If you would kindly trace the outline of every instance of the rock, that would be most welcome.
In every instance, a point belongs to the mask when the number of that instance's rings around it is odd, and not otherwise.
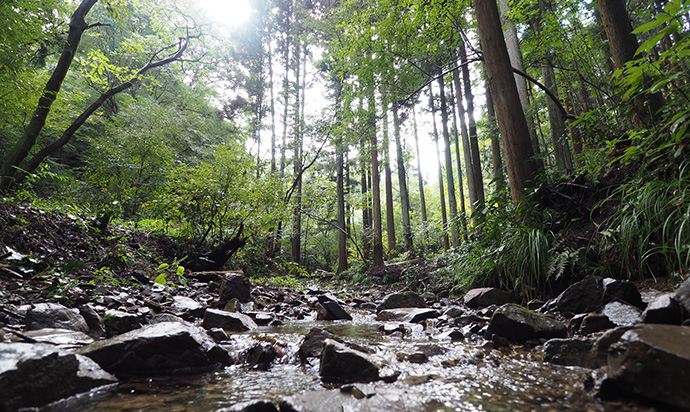
[[[624,326],[609,330],[595,341],[591,349],[589,359],[589,367],[593,369],[600,368],[607,365],[609,347],[613,344],[617,342],[624,333],[632,328]]]
[[[175,373],[191,373],[209,371],[224,365],[231,365],[232,361],[228,352],[219,346],[201,329],[186,323],[166,322],[146,326],[106,340],[94,343],[78,350],[78,353],[88,356],[99,364],[103,369],[117,376],[143,375],[148,376]]]
[[[210,308],[205,310],[202,325],[205,329],[220,328],[227,331],[238,332],[242,332],[258,328],[258,325],[247,315],[240,313],[227,312]]]
[[[76,348],[93,343],[94,341],[90,336],[81,332],[65,329],[60,329],[47,328],[31,331],[26,331],[22,334],[40,343],[52,344],[58,346],[62,349]]]
[[[116,384],[116,378],[106,372],[90,359],[84,356],[61,350],[53,346],[41,344],[15,343],[2,343],[0,347],[0,411],[13,411],[22,408],[38,408],[52,402],[108,385]]]
[[[587,367],[591,364],[590,358],[591,354],[591,349],[595,343],[595,339],[586,339],[561,338],[557,339],[551,339],[544,344],[543,349],[544,361],[559,365]]]
[[[89,332],[88,333],[92,338],[97,339],[106,335],[106,330],[105,325],[101,317],[91,305],[87,304],[79,307],[79,311],[82,316],[86,322],[89,328]]]
[[[319,305],[323,308],[322,312],[317,309],[317,320],[352,320],[352,318],[337,301],[333,298],[327,295],[318,295],[318,301],[317,305]]]
[[[602,314],[590,313],[583,318],[579,327],[579,333],[582,335],[587,335],[616,327],[617,325],[612,322],[607,316]]]
[[[607,303],[612,301],[616,301],[628,304],[636,307],[642,310],[647,306],[643,301],[641,295],[636,287],[632,282],[625,280],[617,280],[610,278],[605,278],[602,282],[604,289],[604,301]]]
[[[70,309],[60,304],[54,303],[39,303],[30,306],[25,315],[26,330],[35,330],[47,328],[60,329],[66,329],[80,332],[88,334],[90,330],[88,324],[81,314],[76,310]]]
[[[674,299],[679,303],[685,314],[684,318],[690,318],[690,277],[684,281],[678,288],[675,293]]]
[[[645,324],[627,331],[616,344],[612,345],[609,351],[608,364],[608,376],[618,388],[667,405],[684,410],[690,410],[690,396],[688,396],[688,382],[690,382],[690,328],[673,325],[661,325]]]
[[[331,412],[354,411],[423,411],[438,410],[438,404],[434,405],[433,401],[429,401],[427,396],[413,393],[404,389],[387,386],[357,385],[354,389],[344,385],[342,390],[328,390],[310,391],[289,397],[280,403],[280,412]]]
[[[214,341],[219,342],[229,341],[229,337],[227,334],[223,329],[219,328],[213,328],[207,331],[207,333]]]
[[[670,324],[677,325],[681,323],[682,319],[682,312],[680,304],[673,298],[674,294],[672,293],[666,293],[657,297],[650,302],[642,313],[641,317],[643,323],[662,324]]]
[[[527,309],[534,311],[536,311],[543,307],[545,303],[544,301],[538,299],[534,299],[527,302]]]
[[[218,307],[223,308],[232,298],[236,298],[241,302],[248,302],[250,298],[251,287],[249,279],[241,273],[232,272],[225,274],[221,283],[219,294],[219,298]]]
[[[112,337],[140,328],[142,324],[138,316],[134,314],[118,310],[110,309],[104,314],[103,320],[107,333],[107,337]]]
[[[458,329],[452,329],[452,330],[442,333],[439,337],[439,339],[449,339],[454,342],[461,341],[463,341],[465,338],[464,334]]]
[[[324,381],[345,383],[374,381],[379,379],[379,367],[365,353],[351,349],[344,345],[328,338],[324,343],[324,347],[322,352],[320,366],[319,374]]]
[[[444,310],[443,315],[445,315],[451,318],[456,318],[464,315],[466,313],[465,312],[461,307],[457,306],[451,306]]]
[[[193,299],[183,296],[173,296],[173,302],[170,309],[177,316],[190,320],[190,318],[199,318],[203,316],[205,310],[204,306],[199,303]]]
[[[570,286],[562,292],[559,296],[545,304],[545,309],[549,311],[555,311],[563,313],[571,313],[576,314],[580,313],[593,312],[598,310],[604,305],[603,296],[604,287],[601,277],[589,277]]]
[[[257,367],[258,369],[265,370],[269,368],[271,363],[275,360],[276,356],[276,352],[274,347],[269,344],[257,344],[247,351],[245,358],[245,362],[251,367]]]
[[[377,322],[378,321],[406,322],[411,323],[423,323],[425,320],[439,317],[440,313],[434,309],[414,308],[409,307],[407,308],[387,309],[379,312],[376,317]]]
[[[510,293],[496,288],[475,288],[466,293],[463,300],[466,306],[470,308],[476,308],[485,307],[493,305],[501,306],[501,305],[512,302],[512,298]]]
[[[405,291],[405,292],[389,294],[384,299],[376,308],[377,312],[388,309],[401,308],[426,308],[427,306],[425,302],[417,293],[410,291]]]
[[[325,341],[329,339],[343,343],[344,341],[332,333],[326,330],[318,328],[312,328],[305,337],[298,351],[298,355],[303,363],[310,357],[321,357],[322,352]]]
[[[234,405],[228,409],[222,409],[231,412],[280,412],[277,408],[272,402],[264,400],[259,400],[257,401],[251,401],[239,403]]]
[[[631,326],[642,322],[642,316],[641,318],[642,311],[637,307],[620,302],[615,301],[606,304],[601,313],[606,316],[609,320],[617,326]]]
[[[269,312],[247,312],[246,314],[252,318],[258,326],[264,326],[268,325],[275,320],[275,315]]]
[[[183,319],[177,316],[173,315],[169,313],[162,313],[154,315],[149,321],[149,324],[153,324],[167,322],[177,322],[183,323],[187,322]]]
[[[566,327],[560,322],[545,315],[535,312],[530,311],[520,305],[508,303],[496,310],[491,318],[488,329],[489,334],[496,334],[506,338],[514,342],[523,342],[534,339],[541,339],[562,338],[566,337],[567,333]]]

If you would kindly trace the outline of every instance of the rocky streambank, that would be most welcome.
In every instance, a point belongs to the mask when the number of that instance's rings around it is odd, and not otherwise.
[[[245,373],[267,373],[281,365],[298,365],[318,377],[318,388],[263,398],[259,396],[232,405],[232,410],[259,411],[394,410],[453,410],[453,399],[446,394],[426,394],[412,389],[442,375],[423,371],[444,370],[443,386],[472,385],[469,377],[453,379],[470,369],[486,368],[500,375],[500,365],[511,357],[529,360],[531,366],[547,371],[559,365],[569,366],[578,377],[578,390],[591,408],[607,410],[607,402],[624,400],[627,410],[648,410],[655,405],[690,411],[686,388],[690,378],[690,328],[682,325],[690,316],[690,280],[673,292],[640,291],[630,282],[592,277],[576,283],[548,302],[530,302],[524,306],[514,303],[509,293],[493,288],[473,289],[460,300],[440,299],[408,291],[388,294],[378,290],[354,291],[278,287],[252,283],[239,272],[210,272],[191,275],[186,285],[174,287],[151,283],[140,286],[112,286],[86,292],[78,299],[47,298],[31,302],[31,294],[18,289],[1,294],[0,324],[0,411],[76,404],[97,394],[106,398],[133,379],[201,374],[233,368],[240,380]],[[296,347],[260,332],[295,323],[316,325],[298,334]],[[340,330],[349,325],[364,324],[379,337],[363,343]],[[564,394],[552,393],[542,410],[571,409]]]

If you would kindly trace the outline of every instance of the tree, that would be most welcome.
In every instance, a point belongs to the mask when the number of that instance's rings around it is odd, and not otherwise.
[[[526,120],[521,104],[514,78],[509,56],[502,33],[497,4],[492,0],[474,0],[479,37],[481,42],[487,77],[489,81],[491,92],[494,102],[506,160],[512,199],[517,202],[525,195],[526,191],[533,183],[539,169],[535,161]]]

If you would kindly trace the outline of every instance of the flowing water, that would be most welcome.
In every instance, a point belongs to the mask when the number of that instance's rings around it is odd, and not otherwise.
[[[406,410],[444,411],[649,411],[632,403],[603,403],[585,392],[583,383],[589,370],[557,366],[542,362],[538,352],[515,348],[511,351],[482,350],[483,340],[459,342],[437,339],[430,324],[426,331],[421,325],[407,325],[412,331],[403,337],[383,336],[372,314],[355,314],[355,320],[347,323],[307,321],[298,321],[279,327],[266,327],[249,333],[232,335],[228,346],[239,355],[259,342],[272,343],[280,355],[267,371],[255,370],[239,364],[216,372],[201,375],[139,379],[121,383],[115,392],[93,398],[77,410],[85,412],[102,411],[223,411],[240,402],[255,400],[269,400],[275,403],[290,396],[311,391],[326,391],[318,376],[318,360],[312,365],[301,366],[296,354],[304,336],[313,326],[326,328],[346,340],[372,349],[372,357],[384,366],[382,373],[399,371],[401,376],[393,383],[375,383],[368,386],[373,391],[382,390],[392,392],[405,404],[406,399],[415,400],[409,404],[420,405]],[[424,353],[429,359],[424,363],[410,363],[409,354]]]

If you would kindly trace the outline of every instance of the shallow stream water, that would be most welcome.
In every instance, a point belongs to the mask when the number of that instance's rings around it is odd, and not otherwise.
[[[345,340],[371,349],[373,358],[384,366],[382,372],[400,371],[400,377],[393,383],[374,383],[369,386],[373,392],[379,389],[391,392],[404,404],[416,405],[409,411],[650,411],[650,409],[631,403],[601,402],[583,389],[589,370],[557,366],[542,362],[539,352],[514,347],[511,351],[483,350],[484,340],[457,342],[439,339],[430,324],[425,330],[421,325],[406,325],[411,331],[403,337],[383,336],[372,314],[355,314],[352,322],[295,321],[280,327],[266,327],[247,333],[232,335],[227,347],[240,354],[259,342],[272,343],[281,355],[268,370],[253,370],[244,365],[237,365],[215,372],[201,375],[136,379],[121,383],[114,392],[96,397],[74,410],[85,412],[109,411],[223,411],[240,402],[255,400],[270,400],[277,405],[280,400],[309,391],[326,390],[318,376],[318,361],[302,367],[296,354],[304,337],[312,327],[326,328]],[[418,364],[409,361],[409,355],[422,352],[428,356],[428,361]]]

